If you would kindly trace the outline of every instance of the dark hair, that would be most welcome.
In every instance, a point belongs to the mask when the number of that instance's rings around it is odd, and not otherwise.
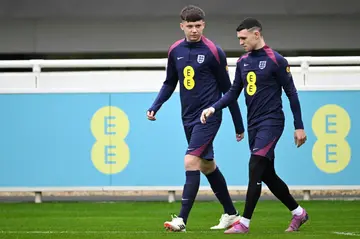
[[[192,5],[188,5],[182,9],[180,13],[180,17],[182,21],[193,22],[204,20],[205,16],[205,12],[200,8],[196,6]]]
[[[245,29],[249,30],[250,29],[256,29],[260,31],[261,33],[262,29],[262,26],[260,22],[257,19],[253,18],[245,18],[236,29],[236,31],[240,31]]]

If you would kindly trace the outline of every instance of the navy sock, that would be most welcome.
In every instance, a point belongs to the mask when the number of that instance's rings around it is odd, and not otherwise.
[[[200,172],[201,171],[198,170],[194,171],[186,171],[186,182],[184,186],[182,197],[182,206],[180,212],[179,217],[183,218],[184,223],[186,224],[187,220],[188,217],[195,200],[197,194],[199,189],[200,181]]]
[[[261,195],[262,187],[262,180],[265,170],[268,168],[270,161],[269,159],[262,156],[256,155],[252,155],[250,159],[249,166],[249,178],[248,187],[246,195],[246,199],[243,217],[247,219],[251,219],[256,206],[259,199]]]
[[[223,175],[219,169],[218,166],[213,172],[207,175],[206,176],[210,184],[213,191],[218,199],[222,205],[224,209],[224,213],[226,213],[230,215],[233,215],[237,213],[237,212],[233,204],[228,190],[226,181]]]

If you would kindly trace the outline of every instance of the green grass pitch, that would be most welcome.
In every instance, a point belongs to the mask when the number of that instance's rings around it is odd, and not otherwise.
[[[163,222],[169,219],[172,213],[178,213],[181,203],[153,202],[130,202],[96,203],[85,202],[45,203],[40,204],[26,203],[0,203],[0,239],[31,238],[38,239],[46,238],[63,239],[67,238],[76,239],[111,239],[116,238],[141,239],[181,238],[198,239],[239,238],[243,237],[250,238],[299,238],[303,239],[310,238],[328,239],[335,238],[360,238],[360,201],[304,201],[300,204],[307,209],[310,219],[299,231],[291,234],[284,232],[290,222],[291,216],[285,207],[278,201],[259,201],[250,228],[250,233],[246,235],[224,235],[222,230],[213,232],[209,228],[217,223],[222,211],[221,205],[217,202],[196,202],[189,218],[186,233],[180,233],[166,232],[163,227]],[[244,202],[236,202],[235,205],[241,213],[243,209]]]

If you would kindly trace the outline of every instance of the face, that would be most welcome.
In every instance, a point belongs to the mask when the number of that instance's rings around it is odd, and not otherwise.
[[[243,49],[248,52],[254,50],[256,47],[258,43],[261,36],[259,31],[256,30],[252,31],[248,31],[247,29],[243,29],[243,30],[237,32],[237,38],[239,39],[240,43],[241,46],[245,48]]]
[[[180,27],[184,32],[187,40],[190,41],[194,42],[199,41],[203,33],[204,27],[205,29],[205,23],[203,20],[199,20],[201,21],[191,22],[184,21],[180,23]]]

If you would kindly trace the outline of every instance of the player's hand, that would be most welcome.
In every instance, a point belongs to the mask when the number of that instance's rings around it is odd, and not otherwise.
[[[206,123],[206,119],[215,113],[215,108],[211,107],[209,108],[208,108],[204,110],[203,111],[200,118],[201,123],[204,124]]]
[[[237,142],[240,142],[244,137],[244,133],[240,133],[242,134],[236,134],[236,138]]]
[[[306,142],[307,138],[305,131],[302,129],[298,129],[296,130],[295,131],[294,136],[295,144],[298,148]]]
[[[154,111],[147,111],[147,116],[148,120],[155,121],[156,120],[155,113]]]

